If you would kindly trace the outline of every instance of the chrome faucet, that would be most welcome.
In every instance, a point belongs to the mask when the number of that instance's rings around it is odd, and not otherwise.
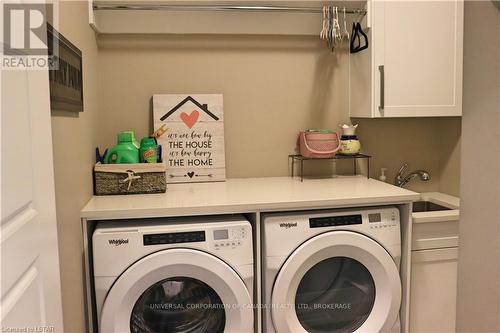
[[[430,173],[425,170],[417,170],[412,172],[405,176],[403,176],[404,173],[408,167],[408,163],[404,163],[399,170],[395,178],[395,185],[399,187],[403,187],[414,178],[419,177],[421,181],[426,181],[430,180]]]

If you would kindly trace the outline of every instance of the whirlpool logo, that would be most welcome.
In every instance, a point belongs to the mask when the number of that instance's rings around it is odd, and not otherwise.
[[[108,244],[118,246],[125,244],[127,244],[129,243],[129,239],[111,239],[107,241],[110,243]]]
[[[293,227],[297,227],[297,222],[284,222],[279,224],[280,228],[282,228],[289,229]]]

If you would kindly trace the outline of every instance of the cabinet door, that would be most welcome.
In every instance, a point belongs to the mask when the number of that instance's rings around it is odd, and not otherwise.
[[[410,332],[415,333],[444,332],[455,332],[457,271],[458,247],[453,248],[449,248],[430,250],[412,251],[412,258],[411,285],[410,304]]]
[[[434,116],[460,116],[462,107],[462,69],[463,47],[463,2],[459,0],[448,1],[374,1],[373,32],[374,62],[372,67],[374,80],[374,106],[372,111],[373,117],[411,117]]]

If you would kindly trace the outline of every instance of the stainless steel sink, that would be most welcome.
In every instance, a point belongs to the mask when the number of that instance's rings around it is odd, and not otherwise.
[[[421,212],[438,211],[442,211],[451,210],[451,208],[445,207],[435,203],[428,201],[416,201],[418,202],[413,202],[413,208],[412,212]]]

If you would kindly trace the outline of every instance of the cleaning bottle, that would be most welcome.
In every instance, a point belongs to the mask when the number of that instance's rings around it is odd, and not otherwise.
[[[133,131],[125,131],[118,134],[117,139],[118,142],[117,145],[111,148],[106,155],[104,161],[105,164],[128,164],[139,163],[140,160],[139,155],[139,143],[135,140],[135,136]]]
[[[141,141],[140,148],[139,153],[140,151],[140,159],[141,163],[156,163],[157,161],[157,146],[156,141],[154,138],[150,137],[144,137]]]
[[[380,181],[384,182],[388,181],[387,180],[386,174],[387,168],[381,168],[380,171],[381,172],[379,178]]]

